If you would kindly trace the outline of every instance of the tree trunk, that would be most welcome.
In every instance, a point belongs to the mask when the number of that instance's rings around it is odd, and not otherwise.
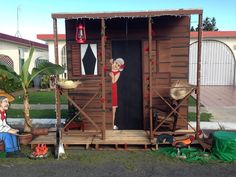
[[[29,103],[29,97],[28,93],[26,93],[23,98],[24,98],[24,116],[25,120],[24,125],[24,132],[31,132],[32,124],[32,119],[31,121],[29,110],[30,110]]]

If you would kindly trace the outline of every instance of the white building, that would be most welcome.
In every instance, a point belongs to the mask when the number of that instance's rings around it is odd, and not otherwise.
[[[201,74],[201,85],[235,85],[236,81],[236,46],[236,31],[203,31],[202,42],[202,51]],[[197,45],[197,32],[191,32],[190,44],[189,75],[189,82],[192,84],[196,84]],[[66,43],[64,34],[58,34],[59,64],[66,66]],[[40,34],[36,37],[41,40],[46,41],[49,47],[49,57],[51,62],[54,62],[54,39],[52,34]]]
[[[34,67],[36,66],[37,62],[40,62],[40,60],[48,60],[48,45],[43,44],[35,42],[20,38],[1,33],[0,34],[0,61],[4,62],[10,66],[15,70],[15,72],[19,74],[19,73],[24,62],[27,58],[29,53],[29,49],[33,46],[35,48],[32,60],[30,67],[30,70]]]
[[[236,85],[236,31],[204,31],[202,37],[202,41],[201,74],[201,85]],[[196,75],[197,53],[197,32],[191,32],[190,49],[189,76],[189,80],[191,84],[196,84]]]
[[[63,66],[63,67],[67,68],[66,48],[65,34],[59,34],[58,37],[58,51],[59,65]],[[36,38],[46,42],[48,45],[49,51],[48,53],[49,57],[49,61],[53,63],[55,63],[54,43],[54,38],[52,34],[38,34]],[[67,70],[65,70],[64,76],[66,79],[67,71]]]

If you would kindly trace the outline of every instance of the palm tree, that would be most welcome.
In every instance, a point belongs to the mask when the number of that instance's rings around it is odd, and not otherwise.
[[[33,46],[30,49],[29,55],[22,67],[21,73],[17,74],[13,69],[9,67],[5,64],[1,62],[0,63],[0,76],[5,77],[7,77],[7,79],[13,79],[15,83],[20,83],[23,90],[23,96],[24,112],[23,110],[25,122],[24,123],[24,132],[30,132],[32,127],[32,121],[31,119],[29,109],[30,111],[29,102],[29,88],[31,83],[35,77],[42,74],[47,75],[56,75],[61,74],[64,72],[64,68],[62,66],[48,62],[44,62],[40,64],[35,68],[33,68],[31,74],[29,72],[29,68],[32,58],[34,50]]]

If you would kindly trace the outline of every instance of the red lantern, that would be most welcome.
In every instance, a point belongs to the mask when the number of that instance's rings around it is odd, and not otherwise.
[[[75,39],[77,43],[85,43],[86,39],[86,37],[85,26],[84,26],[81,24],[80,24],[76,26],[76,34]]]

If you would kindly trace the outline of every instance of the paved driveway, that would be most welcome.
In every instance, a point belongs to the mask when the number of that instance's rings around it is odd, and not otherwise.
[[[201,103],[205,106],[209,113],[210,112],[214,116],[214,120],[211,121],[224,122],[231,122],[236,123],[236,87],[234,86],[201,86],[200,91],[200,99]]]

